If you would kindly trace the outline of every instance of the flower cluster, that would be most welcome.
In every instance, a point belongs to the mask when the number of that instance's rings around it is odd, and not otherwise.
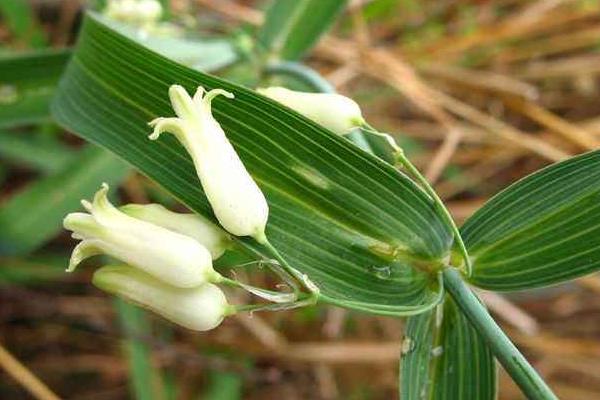
[[[220,125],[212,115],[211,102],[219,94],[231,99],[234,95],[222,89],[205,90],[200,86],[192,97],[178,84],[169,88],[169,97],[176,116],[155,118],[149,124],[154,130],[148,137],[155,141],[164,131],[173,134],[187,151],[191,157],[204,192],[221,227],[198,215],[175,213],[158,204],[130,204],[117,208],[108,201],[109,186],[104,183],[91,202],[81,201],[87,212],[69,213],[64,220],[64,227],[73,232],[72,237],[82,241],[74,248],[67,271],[72,271],[85,259],[102,253],[120,261],[103,267],[94,272],[93,283],[101,289],[149,309],[175,323],[191,329],[202,331],[214,328],[228,315],[235,313],[238,308],[229,304],[223,292],[216,284],[233,284],[278,305],[274,308],[283,309],[286,303],[291,307],[312,302],[318,294],[318,288],[306,277],[286,264],[273,266],[289,283],[294,293],[281,293],[260,289],[223,277],[213,269],[213,261],[219,258],[233,243],[230,235],[253,237],[257,242],[269,247],[265,232],[269,208],[263,193],[245,167]],[[343,96],[321,95],[288,91],[282,88],[269,88],[261,92],[295,109],[339,134],[343,134],[363,121],[357,104]],[[298,288],[294,280],[304,286],[311,293],[302,300],[298,300]]]
[[[252,236],[261,243],[266,242],[265,230],[268,214],[268,206],[264,195],[248,172],[218,123],[211,115],[211,101],[217,95],[233,96],[229,93],[219,89],[206,93],[200,87],[192,99],[181,86],[173,85],[168,92],[177,118],[158,118],[149,123],[155,129],[149,138],[156,140],[162,132],[168,131],[176,136],[192,157],[199,179],[216,216],[225,231],[200,215],[175,213],[158,204],[141,205],[130,204],[117,209],[107,198],[109,188],[106,184],[96,193],[92,202],[81,201],[88,213],[69,213],[64,220],[64,227],[73,232],[73,237],[81,240],[72,253],[68,271],[73,271],[80,262],[89,257],[104,254],[119,260],[124,264],[104,266],[95,272],[93,282],[97,287],[151,310],[171,321],[191,329],[202,331],[214,328],[228,315],[235,312],[235,307],[229,305],[223,292],[215,285],[225,279],[213,269],[212,262],[221,256],[232,243],[229,233],[239,236]]]
[[[222,255],[230,242],[229,235],[199,215],[174,213],[157,204],[143,205],[130,204],[118,209],[111,204],[107,197],[109,186],[105,184],[95,195],[92,204],[84,200],[82,204],[88,213],[71,213],[64,218],[64,227],[73,232],[73,237],[82,241],[74,248],[67,271],[72,271],[87,257],[104,254],[119,260],[124,264],[105,266],[95,272],[92,283],[104,290],[146,307],[172,321],[195,330],[206,330],[217,326],[231,310],[222,291],[210,282],[220,282],[222,278],[213,268],[212,261]],[[194,314],[182,324],[183,316]],[[193,309],[186,309],[187,305],[195,305]]]

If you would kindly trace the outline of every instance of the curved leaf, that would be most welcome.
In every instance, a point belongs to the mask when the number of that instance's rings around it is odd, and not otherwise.
[[[13,196],[0,206],[0,255],[8,255],[23,254],[33,251],[57,234],[61,230],[63,217],[70,211],[79,206],[81,199],[92,195],[102,182],[112,184],[119,183],[125,176],[129,169],[125,164],[111,154],[95,146],[90,145],[72,156],[57,172],[38,180]]]
[[[600,270],[600,152],[595,151],[552,165],[517,182],[493,198],[467,221],[461,230],[470,254],[473,258],[474,267],[470,282],[480,287],[496,290],[518,290],[544,286],[558,283]]]
[[[496,398],[497,386],[497,366],[492,353],[477,332],[471,325],[450,296],[445,296],[443,304],[425,313],[409,318],[403,343],[400,374],[400,397],[404,400],[421,400],[425,399],[448,400],[462,400],[467,399],[492,400]]]
[[[70,57],[70,50],[45,50],[22,54],[18,54],[0,57],[0,127],[8,127],[45,120],[49,117],[49,104],[59,79]]]
[[[265,22],[260,32],[258,40],[269,52],[282,59],[291,60],[297,60],[316,43],[321,35],[327,30],[344,8],[347,0],[275,0],[267,12]]]
[[[247,89],[185,67],[162,57],[110,29],[95,15],[87,15],[78,48],[61,84],[53,109],[56,120],[87,139],[111,150],[169,191],[192,210],[214,219],[189,157],[174,137],[166,136],[157,142],[149,142],[147,122],[156,117],[173,114],[167,96],[168,86],[176,82],[191,91],[199,84],[209,89],[220,87],[235,93],[235,100],[215,99],[213,111],[247,167],[267,197],[271,211],[266,234],[293,266],[305,273],[320,287],[323,300],[353,308],[386,314],[412,314],[438,302],[441,291],[440,285],[412,266],[412,261],[431,262],[447,256],[453,237],[435,211],[431,200],[409,179],[381,161],[355,148],[352,144],[292,111]],[[386,251],[394,251],[405,256],[404,261],[391,262],[380,254]],[[240,243],[258,252],[262,249],[249,239],[241,238]]]

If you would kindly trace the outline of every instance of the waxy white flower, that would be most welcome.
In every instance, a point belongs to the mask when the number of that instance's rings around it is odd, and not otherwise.
[[[129,204],[124,206],[120,207],[121,211],[128,215],[185,235],[195,239],[210,251],[213,260],[218,259],[228,248],[232,243],[229,235],[222,229],[207,219],[200,215],[188,213],[179,213],[171,211],[159,204]]]
[[[339,135],[347,134],[352,128],[360,126],[364,121],[359,105],[353,100],[342,95],[330,93],[314,93],[295,91],[281,87],[269,87],[267,88],[258,88],[257,92],[278,102],[294,110]]]
[[[73,237],[82,240],[73,251],[67,271],[73,271],[82,260],[98,254],[107,254],[141,270],[168,284],[179,287],[195,287],[210,281],[218,281],[220,275],[213,270],[210,252],[194,239],[154,224],[131,217],[116,209],[107,199],[108,185],[104,184],[95,195],[92,204],[86,201],[81,201],[89,213],[71,213],[66,216],[63,223],[65,228],[73,232]]]
[[[177,324],[193,330],[204,331],[212,329],[219,325],[226,316],[234,312],[233,307],[229,305],[223,292],[216,286],[208,283],[198,287],[190,288],[179,288],[168,285],[152,276],[128,266],[118,265],[99,268],[94,274],[92,283],[101,289],[152,311]]]
[[[156,24],[162,15],[162,6],[158,0],[109,0],[103,14],[110,18],[127,24],[129,24],[140,27],[147,27]]]
[[[172,85],[169,90],[169,96],[177,118],[157,118],[149,123],[155,129],[149,138],[153,140],[157,139],[162,132],[169,132],[175,135],[191,156],[203,188],[217,218],[224,229],[237,236],[253,236],[258,242],[264,242],[266,238],[264,233],[269,211],[265,197],[246,169],[218,122],[213,117],[211,111],[211,101],[218,95],[223,95],[228,98],[233,98],[233,94],[221,89],[215,89],[205,93],[203,88],[199,86],[192,99],[184,88],[178,85]]]

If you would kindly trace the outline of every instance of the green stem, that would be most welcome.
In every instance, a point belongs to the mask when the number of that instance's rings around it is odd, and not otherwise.
[[[442,201],[426,179],[411,162],[405,155],[403,151],[399,151],[397,154],[398,160],[404,168],[408,170],[413,177],[419,182],[423,189],[427,192],[434,202],[439,212],[453,232],[455,240],[463,257],[465,269],[465,274],[467,277],[471,275],[472,267],[471,261],[469,255],[458,228],[448,210]]]
[[[447,267],[443,272],[443,279],[447,290],[467,317],[471,323],[482,336],[492,351],[508,373],[530,400],[542,400],[559,399],[557,397],[496,323],[479,300],[467,286],[456,269]]]
[[[264,73],[267,75],[285,75],[296,79],[313,88],[315,91],[325,93],[335,93],[334,87],[324,78],[317,72],[311,68],[299,63],[293,62],[279,62],[279,63],[267,65],[264,69]]]
[[[271,243],[267,240],[263,241],[265,242],[260,242],[271,254],[279,263],[281,268],[290,275],[306,289],[310,294],[311,299],[316,303],[318,298],[319,294],[318,288],[311,282],[307,276],[294,268],[290,265],[287,261]]]

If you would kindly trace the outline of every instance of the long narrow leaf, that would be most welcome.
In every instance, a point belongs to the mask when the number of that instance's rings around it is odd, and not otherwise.
[[[558,163],[529,176],[514,184],[496,196],[470,218],[462,229],[465,242],[474,261],[474,268],[471,283],[484,288],[496,290],[513,290],[533,288],[559,283],[600,270],[600,152],[595,151]]]
[[[453,237],[436,213],[430,199],[406,177],[376,158],[357,149],[347,141],[288,109],[247,89],[179,65],[143,47],[106,26],[99,17],[92,14],[86,18],[77,50],[62,82],[52,111],[61,124],[87,139],[111,150],[158,183],[193,210],[214,219],[189,157],[178,142],[167,134],[157,142],[149,142],[147,122],[158,116],[173,115],[166,93],[170,84],[179,83],[192,92],[199,84],[209,89],[220,87],[235,93],[235,100],[215,99],[213,111],[244,162],[265,193],[271,209],[267,233],[271,241],[296,268],[308,274],[321,289],[324,300],[349,307],[387,314],[409,314],[421,311],[437,302],[441,292],[438,284],[416,266],[447,257]],[[387,251],[405,255],[405,261],[390,261],[381,254]],[[260,252],[262,248],[243,238],[243,244]]]
[[[152,364],[150,347],[144,342],[144,338],[150,338],[150,324],[144,311],[143,310],[120,299],[116,299],[114,303],[114,307],[117,311],[122,329],[126,337],[124,345],[124,352],[128,360],[129,368],[129,373],[130,389],[132,393],[132,397],[138,400],[152,400],[161,398],[157,394],[155,380],[157,373]]]
[[[483,340],[458,308],[450,296],[445,296],[444,303],[436,309],[409,318],[403,344],[400,377],[400,397],[404,400],[462,400],[466,399],[495,400],[497,390],[497,366],[492,354]]]
[[[318,40],[322,34],[326,32],[346,5],[347,0],[275,0],[266,14],[266,19],[259,35],[259,43],[271,53],[279,58],[289,60],[296,60],[302,57]]]
[[[66,163],[70,161],[73,155],[73,151],[57,142],[48,140],[36,140],[30,137],[26,137],[17,133],[0,130],[0,158],[9,160],[19,164],[21,166],[25,165],[33,169],[37,169],[43,173],[51,173],[59,171]]]
[[[13,196],[5,203],[0,206],[0,254],[8,255],[23,254],[33,251],[50,239],[62,228],[62,219],[69,212],[80,208],[79,201],[83,198],[90,198],[103,181],[110,184],[119,183],[129,169],[126,165],[107,152],[94,146],[90,146],[81,152],[59,172],[36,181],[21,192]]]
[[[0,127],[8,127],[28,123],[32,123],[48,119],[49,115],[49,104],[61,74],[65,67],[70,55],[68,50],[46,50],[22,54],[18,54],[0,57]]]

